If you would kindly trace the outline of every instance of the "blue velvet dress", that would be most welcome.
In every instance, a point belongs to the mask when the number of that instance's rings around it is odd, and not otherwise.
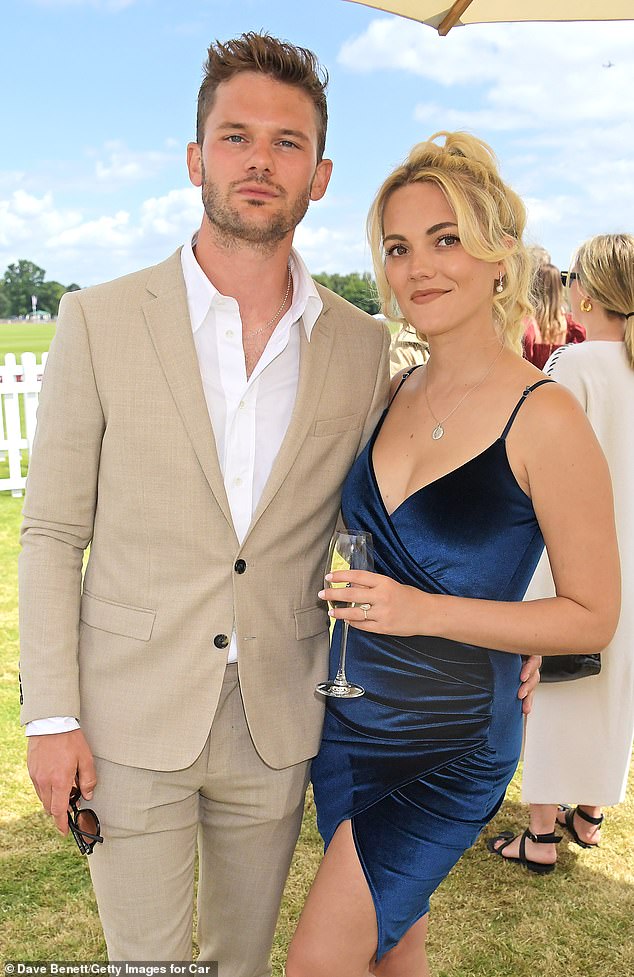
[[[497,811],[517,765],[522,737],[521,701],[517,698],[521,665],[520,656],[441,638],[379,635],[350,628],[346,669],[350,680],[366,688],[364,697],[345,700],[328,698],[322,745],[311,767],[319,829],[327,848],[339,823],[350,818],[356,848],[376,907],[379,960],[429,908],[429,897]],[[382,500],[372,463],[373,446],[387,411],[349,474],[343,490],[342,511],[347,527],[373,533],[376,572],[431,593],[504,601],[521,601],[544,546],[531,501],[518,485],[507,460],[505,439],[519,408],[541,381],[525,391],[500,437],[483,452],[455,470],[413,493],[390,516]],[[330,674],[336,675],[341,626],[338,621],[332,640]]]

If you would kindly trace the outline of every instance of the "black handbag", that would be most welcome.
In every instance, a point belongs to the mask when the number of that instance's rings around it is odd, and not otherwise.
[[[601,670],[601,654],[572,654],[570,655],[553,655],[543,657],[540,670],[541,682],[546,683],[571,681],[598,674]]]

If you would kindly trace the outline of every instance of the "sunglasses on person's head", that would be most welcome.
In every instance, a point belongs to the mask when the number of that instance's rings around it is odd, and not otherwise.
[[[560,271],[562,285],[565,287],[569,287],[572,282],[578,280],[578,276],[577,272],[573,271]]]
[[[81,798],[81,791],[77,786],[73,786],[69,798],[69,805],[73,811],[68,811],[68,825],[81,853],[89,856],[97,843],[103,843],[103,838],[100,834],[100,825],[97,816],[93,810],[86,808],[80,808],[76,805]]]

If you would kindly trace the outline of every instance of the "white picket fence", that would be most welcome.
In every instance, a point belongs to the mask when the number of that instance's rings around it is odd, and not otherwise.
[[[4,365],[0,365],[0,462],[8,462],[8,477],[0,477],[0,491],[11,491],[13,496],[22,496],[26,482],[26,476],[21,475],[23,464],[27,468],[36,426],[36,413],[42,377],[47,356],[43,353],[41,363],[37,363],[35,353],[28,352],[21,354],[21,363],[17,362],[15,354],[5,354]]]

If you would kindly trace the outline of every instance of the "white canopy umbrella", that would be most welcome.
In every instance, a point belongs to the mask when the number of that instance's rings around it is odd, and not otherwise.
[[[402,16],[436,28],[441,36],[445,35],[455,26],[479,23],[544,21],[591,21],[634,20],[634,0],[456,0],[452,2],[448,0],[349,0],[363,5]]]

